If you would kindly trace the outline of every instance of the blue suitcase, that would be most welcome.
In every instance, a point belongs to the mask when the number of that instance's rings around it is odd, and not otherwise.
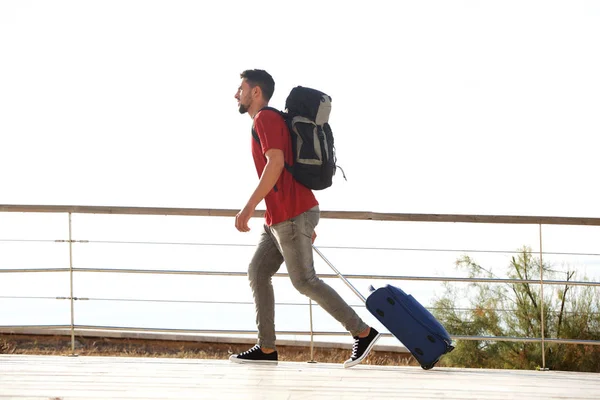
[[[365,302],[368,310],[406,347],[425,370],[433,368],[443,355],[453,350],[452,341],[448,333],[435,317],[412,296],[407,294],[397,287],[390,285],[375,290],[371,285],[371,295],[366,299],[335,267],[314,245],[313,247],[316,253],[321,257],[355,294]]]
[[[372,292],[366,301],[367,308],[411,353],[420,364],[422,368],[427,370],[433,368],[443,355],[453,350],[452,341],[447,331],[434,317],[430,312],[426,309],[411,295],[407,294],[395,286],[387,285]]]

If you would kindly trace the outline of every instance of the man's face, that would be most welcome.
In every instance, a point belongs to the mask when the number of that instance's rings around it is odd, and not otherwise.
[[[247,112],[252,103],[252,89],[248,83],[246,79],[243,79],[241,84],[238,89],[235,95],[235,98],[238,102],[239,111],[242,115]]]

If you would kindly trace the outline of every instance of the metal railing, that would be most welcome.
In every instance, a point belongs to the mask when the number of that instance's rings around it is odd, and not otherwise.
[[[78,268],[73,266],[73,243],[90,243],[89,240],[73,240],[72,214],[149,215],[210,217],[234,217],[239,210],[227,209],[159,208],[139,207],[74,206],[15,205],[0,205],[0,212],[9,213],[63,213],[68,215],[68,239],[46,240],[1,239],[5,242],[47,242],[68,243],[69,253],[69,268],[24,268],[0,269],[0,274],[18,273],[69,272],[69,297],[37,297],[46,299],[51,298],[70,301],[70,325],[54,325],[0,326],[3,331],[20,330],[27,328],[54,329],[69,329],[71,336],[71,352],[75,354],[75,333],[91,330],[151,332],[157,333],[236,334],[251,334],[256,332],[251,330],[171,329],[80,325],[75,323],[75,301],[86,300],[147,301],[182,302],[174,300],[104,299],[74,296],[74,285],[73,274],[77,272],[172,275],[225,276],[246,276],[246,272],[203,271],[111,268]],[[583,218],[561,217],[484,215],[380,213],[373,212],[321,211],[321,218],[372,221],[437,222],[449,223],[506,224],[537,225],[539,238],[539,257],[541,266],[544,254],[554,254],[600,256],[596,253],[543,253],[543,225],[600,226],[600,218]],[[544,285],[600,286],[600,282],[588,281],[544,280],[544,268],[540,268],[540,279],[478,278],[419,276],[344,274],[347,279],[375,279],[389,281],[461,282],[466,283],[524,283],[540,285],[541,323],[541,337],[526,337],[468,336],[450,335],[455,340],[496,341],[511,341],[540,343],[542,352],[542,369],[546,369],[545,354],[545,343],[600,345],[600,341],[569,339],[555,339],[545,337],[544,326]],[[311,351],[311,360],[313,360],[313,336],[341,335],[341,332],[321,331],[313,331],[312,301],[309,301],[310,327],[308,331],[286,331],[277,333],[287,335],[310,335]],[[478,252],[483,250],[459,250],[455,249],[389,248],[382,247],[375,250]],[[190,244],[194,243],[104,241],[99,243]],[[338,274],[317,274],[322,278],[337,278]],[[256,211],[253,217],[263,217],[265,211]],[[233,244],[212,243],[211,245],[233,246]],[[286,273],[276,273],[275,277],[285,277]],[[344,249],[340,246],[328,246],[332,249]],[[484,250],[489,253],[500,252],[493,250]],[[239,302],[228,302],[232,304],[246,304]],[[20,297],[12,295],[13,300]],[[198,301],[188,301],[194,303],[203,303]],[[224,302],[207,302],[221,304]],[[363,247],[372,250],[376,248]],[[30,299],[36,297],[21,297]]]

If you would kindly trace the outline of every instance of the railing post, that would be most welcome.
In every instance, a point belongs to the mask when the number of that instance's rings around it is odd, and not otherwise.
[[[543,271],[543,261],[542,238],[542,225],[540,222],[539,227],[539,234],[540,262],[540,294],[541,330],[541,340],[542,362],[542,371],[547,371],[545,359],[545,333],[544,302],[544,294]]]
[[[307,362],[310,363],[317,363],[314,359],[314,351],[313,330],[313,322],[312,305],[312,301],[309,297],[309,307],[310,327],[310,361]]]
[[[73,271],[73,258],[72,247],[73,243],[72,236],[72,215],[70,211],[68,215],[69,219],[69,254],[70,276],[70,304],[71,310],[70,314],[71,318],[71,357],[78,356],[75,353],[75,341],[74,318],[74,294]]]

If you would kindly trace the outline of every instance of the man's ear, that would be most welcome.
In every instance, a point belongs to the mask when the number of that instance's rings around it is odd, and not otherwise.
[[[262,96],[262,91],[261,89],[258,85],[253,88],[252,89],[252,97],[255,98],[261,98]]]

